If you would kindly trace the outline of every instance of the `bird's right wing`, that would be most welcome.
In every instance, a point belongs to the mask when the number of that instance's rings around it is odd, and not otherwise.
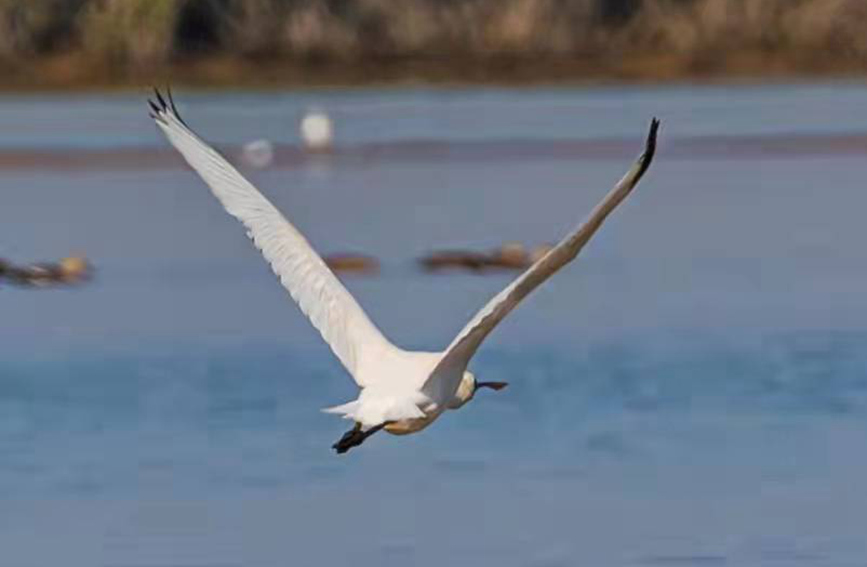
[[[424,391],[436,399],[450,399],[458,388],[463,372],[473,355],[490,332],[532,291],[562,267],[574,259],[603,223],[608,216],[631,192],[645,173],[653,159],[659,122],[654,118],[651,123],[644,151],[629,171],[591,212],[589,217],[552,249],[485,305],[464,328],[445,351],[441,360],[424,385]]]
[[[153,118],[172,144],[207,184],[228,213],[243,223],[249,236],[268,262],[280,281],[358,384],[363,387],[370,378],[358,371],[365,352],[372,358],[381,352],[396,349],[381,333],[350,294],[305,239],[264,196],[218,153],[189,129],[179,116],[170,95],[168,103],[157,90],[155,101],[149,101]]]

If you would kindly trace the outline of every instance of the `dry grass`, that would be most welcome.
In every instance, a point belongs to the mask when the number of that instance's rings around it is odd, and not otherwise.
[[[641,9],[622,32],[620,39],[622,49],[625,41],[652,51],[673,53],[695,66],[721,66],[731,56],[748,52],[760,55],[775,55],[791,59],[793,65],[800,63],[806,66],[820,65],[842,59],[858,66],[867,60],[867,3],[857,0],[696,0],[688,2],[673,0],[647,0]]]
[[[61,47],[63,42],[67,40],[74,23],[75,17],[84,1],[60,0],[0,0],[0,61],[9,64]]]
[[[573,69],[571,75],[622,76],[664,77],[772,69],[783,72],[862,71],[867,65],[867,0],[0,0],[0,64],[13,69],[44,63],[42,69],[64,68],[67,78],[75,75],[76,64],[90,67],[78,75],[93,78],[95,62],[101,73],[122,81],[169,74],[180,65],[219,75],[218,66],[229,64],[230,70],[265,68],[289,77],[298,69],[326,74],[361,68],[360,75],[375,76],[377,69],[440,69],[445,76],[450,66],[458,78],[466,67],[488,74],[508,69]]]
[[[98,0],[87,3],[77,19],[76,34],[82,51],[95,62],[99,62],[112,67],[130,67],[134,69],[151,69],[168,63],[175,46],[175,31],[183,0]]]

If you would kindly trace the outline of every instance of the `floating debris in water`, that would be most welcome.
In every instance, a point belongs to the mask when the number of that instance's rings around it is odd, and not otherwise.
[[[78,256],[65,257],[54,263],[39,263],[22,266],[17,266],[0,258],[0,283],[4,282],[23,287],[45,287],[59,285],[74,285],[90,279],[93,273],[93,267],[85,258]]]
[[[473,271],[478,272],[484,270],[487,266],[487,257],[483,254],[471,251],[453,250],[443,250],[433,252],[419,259],[420,264],[424,270],[432,272],[457,269]]]
[[[517,242],[509,242],[504,244],[498,249],[488,255],[488,263],[490,267],[510,269],[523,269],[527,268],[540,259],[554,247],[549,244],[539,245],[528,251],[526,247],[522,244]]]
[[[539,245],[528,251],[524,245],[514,242],[509,242],[490,252],[480,252],[464,250],[445,250],[435,251],[419,259],[419,263],[425,271],[433,272],[449,270],[465,270],[479,273],[492,270],[503,269],[526,269],[550,251],[552,246],[548,244]]]
[[[377,259],[370,256],[358,254],[334,254],[323,257],[325,262],[334,272],[348,273],[367,274],[379,273],[380,264]]]

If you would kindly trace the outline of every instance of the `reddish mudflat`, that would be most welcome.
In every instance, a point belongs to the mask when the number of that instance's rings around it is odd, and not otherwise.
[[[635,153],[636,141],[630,138],[600,138],[585,140],[545,140],[523,139],[477,141],[437,141],[413,140],[345,145],[325,154],[307,152],[299,145],[275,144],[274,167],[291,167],[327,163],[332,165],[383,162],[440,161],[444,162],[517,160],[524,159],[585,160],[624,159]],[[817,134],[669,137],[664,142],[667,159],[732,159],[797,158],[811,156],[836,156],[867,155],[867,132],[850,134]],[[0,149],[0,170],[48,169],[53,170],[124,170],[184,167],[182,160],[169,149],[143,146],[99,149]],[[240,147],[224,146],[220,150],[241,168]]]

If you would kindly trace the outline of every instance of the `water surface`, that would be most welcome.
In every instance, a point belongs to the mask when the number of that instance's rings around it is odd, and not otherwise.
[[[328,449],[347,425],[317,410],[352,398],[355,388],[247,241],[241,228],[222,211],[196,176],[168,158],[116,168],[88,158],[82,167],[0,167],[0,256],[23,262],[83,252],[99,267],[96,280],[77,289],[37,291],[0,287],[0,547],[12,566],[114,566],[441,565],[862,565],[867,561],[865,423],[867,415],[867,256],[863,218],[867,161],[856,141],[867,137],[867,88],[833,84],[737,88],[364,90],[346,92],[178,94],[186,120],[208,138],[230,147],[264,136],[295,152],[295,121],[308,106],[325,107],[336,117],[339,153],[332,158],[287,160],[271,170],[245,171],[322,252],[359,251],[382,260],[381,276],[345,278],[346,284],[385,333],[407,348],[440,349],[511,276],[423,275],[413,259],[432,248],[489,248],[514,239],[530,245],[555,240],[583,216],[631,164],[652,114],[664,120],[659,157],[642,185],[575,263],[534,294],[493,333],[471,366],[479,377],[513,383],[504,393],[484,395],[416,437],[377,436],[342,459]],[[148,121],[141,96],[9,97],[0,98],[0,145],[4,151],[59,153],[106,151],[157,152],[163,144]]]

